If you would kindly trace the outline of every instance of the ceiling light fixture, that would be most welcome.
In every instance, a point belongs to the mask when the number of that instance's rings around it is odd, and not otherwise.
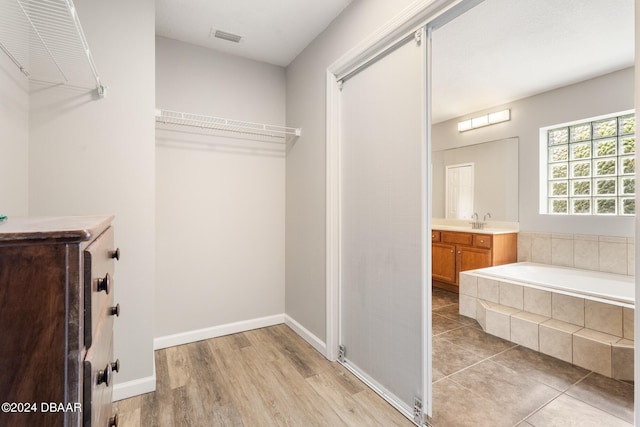
[[[503,122],[510,120],[510,109],[504,110],[487,114],[470,119],[464,121],[458,122],[458,131],[463,132],[474,129]]]
[[[237,43],[241,42],[242,36],[226,32],[219,30],[215,30],[215,32],[213,32],[213,28],[210,34],[211,37],[211,33],[213,33],[213,37]]]

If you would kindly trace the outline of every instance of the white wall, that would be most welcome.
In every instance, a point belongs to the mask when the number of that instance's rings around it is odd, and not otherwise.
[[[628,110],[634,108],[634,70],[629,68],[620,71],[503,105],[478,112],[471,112],[464,116],[434,125],[432,131],[433,149],[438,150],[463,146],[510,137],[519,137],[519,215],[520,229],[526,231],[584,234],[591,234],[632,237],[634,233],[634,219],[630,217],[569,216],[539,215],[539,129],[546,126]],[[461,133],[457,131],[457,122],[480,114],[503,109],[511,108],[512,121]]]
[[[343,11],[322,34],[313,41],[287,68],[287,94],[286,105],[288,126],[303,127],[303,134],[287,155],[286,196],[286,313],[321,341],[326,340],[326,263],[325,225],[326,219],[326,159],[325,116],[326,100],[325,91],[326,69],[335,61],[382,26],[412,2],[408,0],[389,1],[381,0],[356,0]]]
[[[228,324],[239,322],[248,327],[260,325],[253,320],[268,318],[265,322],[282,322],[284,309],[285,146],[247,135],[205,133],[195,129],[157,130],[157,202],[156,206],[157,260],[156,322],[155,333],[157,348],[203,338],[230,331]],[[156,40],[156,91],[158,108],[270,124],[285,125],[285,75],[284,68],[237,57],[161,37]]]
[[[20,72],[18,68],[4,53],[0,53],[0,193],[0,214],[10,215],[26,215],[28,211],[28,113],[29,101],[27,77]]]
[[[75,0],[76,6],[101,77],[108,90],[107,98],[96,100],[93,94],[63,88],[38,88],[30,95],[29,138],[29,215],[115,214],[115,240],[123,255],[116,267],[115,299],[123,308],[115,324],[115,354],[121,361],[121,372],[116,375],[115,398],[152,390],[155,386],[153,367],[153,332],[155,269],[155,203],[154,108],[155,100],[154,69],[154,4],[153,0],[96,2],[87,0]]]

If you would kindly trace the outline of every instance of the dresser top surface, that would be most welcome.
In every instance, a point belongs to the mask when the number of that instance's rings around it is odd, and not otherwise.
[[[4,242],[8,242],[40,240],[53,240],[61,242],[80,242],[90,240],[102,233],[110,224],[113,219],[112,215],[92,215],[90,216],[64,216],[54,217],[36,216],[10,217],[5,221],[0,224],[0,243]]]

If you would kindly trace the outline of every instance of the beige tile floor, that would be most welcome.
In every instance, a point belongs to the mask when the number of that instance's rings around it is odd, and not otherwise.
[[[476,321],[458,314],[458,295],[450,292],[433,289],[433,418],[428,421],[435,427],[496,426],[510,427],[629,426],[633,425],[633,384],[614,380],[484,333]]]

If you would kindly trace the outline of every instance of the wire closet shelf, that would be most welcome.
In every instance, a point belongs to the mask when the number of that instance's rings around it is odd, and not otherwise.
[[[0,0],[0,48],[30,81],[60,85],[85,89],[97,89],[99,96],[104,96],[104,88],[98,73],[75,7],[72,0]]]
[[[156,121],[157,125],[170,125],[190,127],[210,130],[230,132],[269,137],[285,139],[288,137],[296,137],[301,135],[301,128],[296,128],[243,121],[232,119],[199,115],[190,113],[180,112],[165,110],[156,110]]]

